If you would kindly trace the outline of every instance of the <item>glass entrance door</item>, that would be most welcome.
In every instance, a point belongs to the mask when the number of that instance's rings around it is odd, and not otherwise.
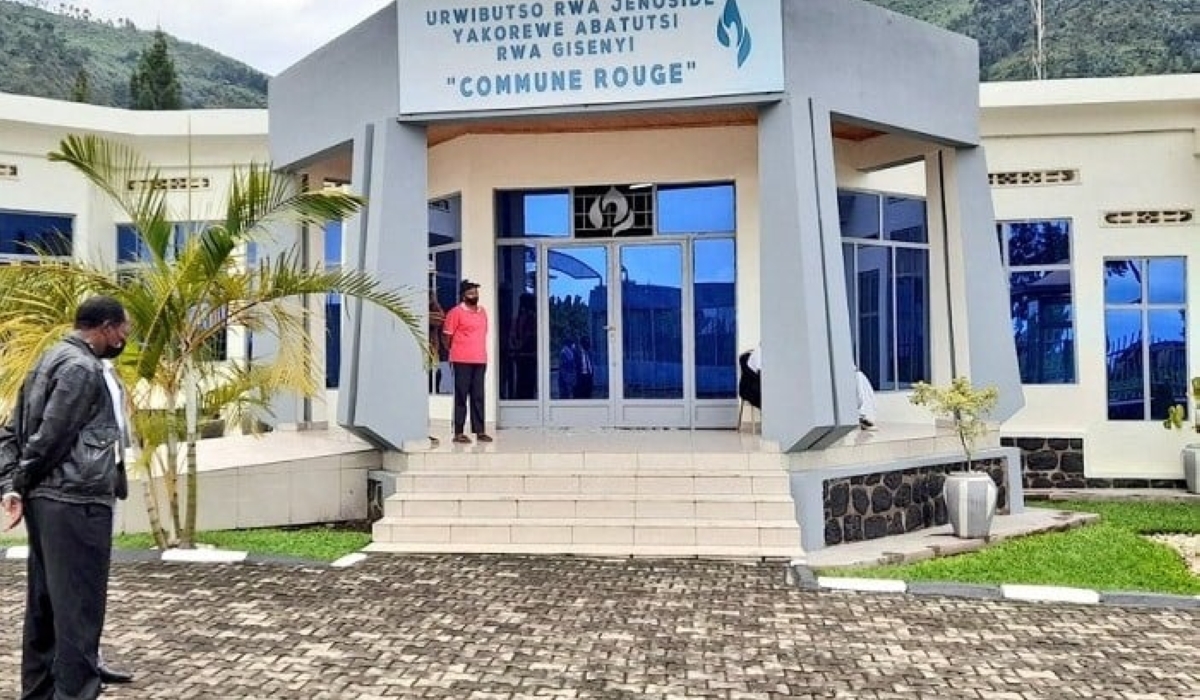
[[[547,289],[548,314],[542,335],[548,338],[548,376],[543,376],[547,397],[546,424],[563,427],[612,425],[610,381],[613,375],[611,358],[610,337],[613,325],[610,315],[612,291],[609,283],[613,256],[609,245],[570,245],[545,248],[544,279],[543,288]]]
[[[680,242],[650,244],[611,242],[595,245],[567,245],[547,247],[545,266],[548,311],[545,331],[549,344],[547,424],[560,426],[689,427],[688,397],[692,394],[684,323],[685,313],[685,284],[684,245]]]
[[[620,399],[614,407],[614,424],[627,426],[690,427],[687,399],[691,394],[688,367],[691,363],[690,353],[685,353],[684,305],[684,252],[682,242],[668,243],[614,243],[614,258],[619,264],[620,283],[616,288],[618,299],[614,307],[621,309],[615,328],[620,348]]]

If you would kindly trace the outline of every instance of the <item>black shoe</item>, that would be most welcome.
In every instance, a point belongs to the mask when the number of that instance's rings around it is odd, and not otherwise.
[[[470,438],[465,435],[460,433],[455,435],[452,440],[452,442],[460,444],[470,444],[471,442]]]
[[[116,670],[101,663],[98,667],[99,676],[102,684],[125,684],[132,683],[134,679],[134,675],[132,673]]]

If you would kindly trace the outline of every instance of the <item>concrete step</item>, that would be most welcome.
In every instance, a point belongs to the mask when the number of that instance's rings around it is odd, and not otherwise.
[[[399,518],[439,517],[444,518],[485,517],[521,520],[532,518],[633,518],[694,519],[718,521],[742,520],[753,521],[795,519],[795,507],[791,497],[785,494],[725,495],[665,494],[615,495],[592,494],[412,493],[397,493],[385,501],[385,516]]]
[[[475,468],[457,473],[437,472],[412,472],[395,475],[396,492],[408,493],[584,494],[608,495],[653,494],[669,495],[688,494],[707,495],[716,494],[739,495],[791,493],[788,472],[777,470],[719,475],[683,471],[671,474],[624,473],[607,470],[591,473],[566,471],[532,474],[517,470],[505,472]]]
[[[768,549],[800,554],[799,530],[794,520],[749,521],[643,518],[533,518],[517,520],[506,518],[405,518],[384,517],[373,528],[375,546],[390,546],[401,549],[380,549],[375,551],[400,551],[408,545],[441,546],[440,551],[460,551],[459,546],[505,545],[540,546],[550,548],[537,551],[582,551],[595,545],[626,548],[642,546],[676,548],[719,547],[757,551]]]
[[[544,472],[559,473],[565,471],[603,471],[607,473],[639,473],[738,474],[754,471],[782,470],[787,464],[786,457],[778,452],[690,452],[668,453],[601,452],[499,452],[484,448],[446,451],[404,453],[392,452],[383,454],[383,469],[396,472],[423,471],[473,471],[483,468],[508,473],[536,474]]]
[[[449,553],[472,554],[516,554],[539,555],[566,554],[580,556],[611,557],[691,557],[745,559],[771,559],[792,560],[801,555],[799,546],[767,547],[760,546],[680,545],[663,546],[653,545],[611,545],[576,543],[513,544],[457,543],[453,545],[406,542],[376,542],[367,547],[365,551],[377,553],[416,554],[438,554]]]

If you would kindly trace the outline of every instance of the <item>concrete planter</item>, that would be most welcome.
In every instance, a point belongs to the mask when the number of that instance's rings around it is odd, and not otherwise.
[[[1184,447],[1182,453],[1184,473],[1187,491],[1191,493],[1200,493],[1200,485],[1198,477],[1198,466],[1200,466],[1200,443],[1193,443]]]
[[[963,538],[982,538],[987,536],[997,507],[998,490],[992,478],[986,473],[974,472],[949,473],[945,479],[943,492],[949,520],[955,536]]]

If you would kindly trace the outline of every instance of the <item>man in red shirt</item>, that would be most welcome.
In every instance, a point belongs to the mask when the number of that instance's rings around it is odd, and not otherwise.
[[[465,278],[460,285],[460,303],[447,313],[442,328],[443,334],[449,348],[449,357],[454,373],[454,443],[471,443],[470,438],[464,433],[468,401],[470,406],[471,428],[479,442],[492,442],[492,438],[485,433],[484,390],[485,373],[487,362],[487,346],[488,318],[485,310],[479,306],[479,285]]]

